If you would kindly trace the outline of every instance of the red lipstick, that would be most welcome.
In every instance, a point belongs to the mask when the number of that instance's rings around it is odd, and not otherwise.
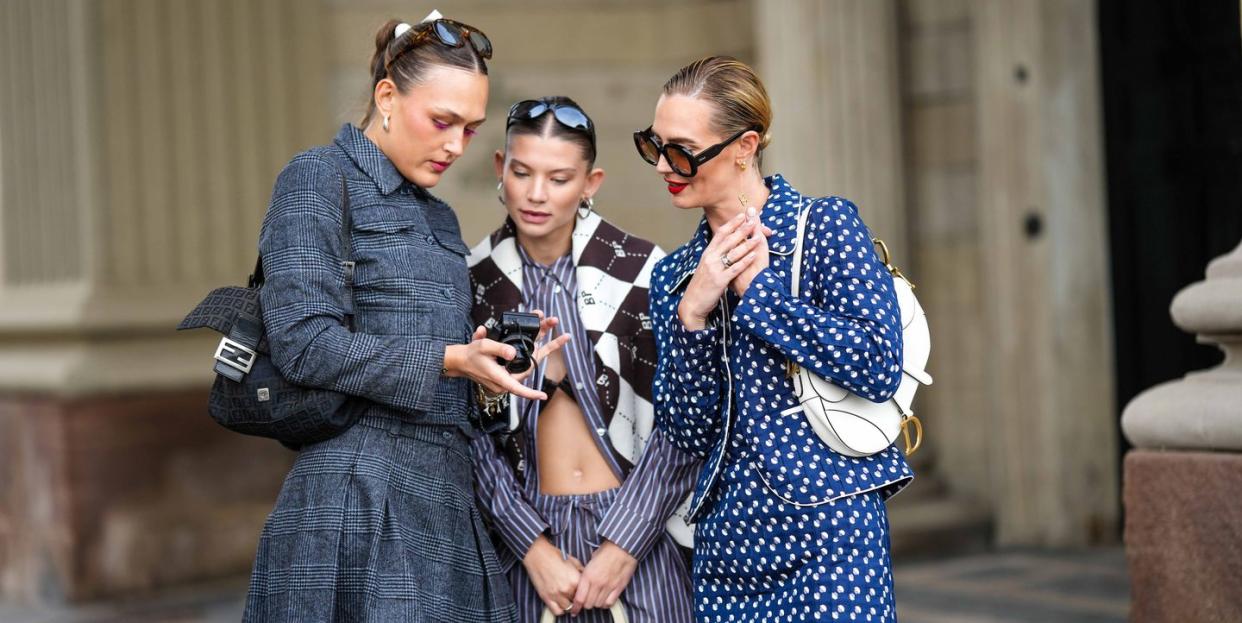
[[[682,183],[668,182],[668,191],[672,194],[676,195],[683,191],[688,185],[687,183]]]

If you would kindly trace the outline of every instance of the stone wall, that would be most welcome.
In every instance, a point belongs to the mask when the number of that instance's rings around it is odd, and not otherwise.
[[[0,447],[0,595],[47,601],[89,598],[238,573],[248,567],[261,525],[292,455],[273,443],[226,433],[205,417],[205,391],[211,381],[211,335],[177,335],[172,327],[213,286],[241,282],[254,263],[255,236],[276,173],[291,154],[314,143],[327,125],[319,13],[294,0],[205,2],[142,0],[16,0],[0,4]]]
[[[597,120],[605,182],[596,206],[609,219],[670,249],[687,239],[700,213],[673,209],[655,171],[635,155],[629,134],[649,125],[660,86],[679,66],[713,53],[731,54],[758,65],[776,100],[775,141],[766,163],[809,192],[842,194],[858,201],[870,226],[890,243],[928,310],[936,346],[928,369],[938,382],[915,403],[928,426],[929,446],[918,462],[926,488],[938,473],[947,490],[981,502],[996,519],[1000,543],[1073,545],[1106,538],[1116,517],[1115,436],[1111,387],[1091,1],[1059,0],[996,3],[977,0],[790,0],[627,0],[462,0],[440,9],[486,30],[495,43],[488,123],[437,192],[456,207],[471,245],[501,222],[491,158],[502,139],[505,111],[514,100],[554,93],[574,96]],[[0,4],[0,487],[0,595],[57,600],[116,594],[244,571],[290,455],[277,445],[217,431],[203,412],[213,336],[177,334],[170,329],[209,288],[245,280],[275,173],[296,151],[330,140],[340,123],[359,120],[366,98],[374,29],[390,16],[416,21],[433,8],[431,3],[329,0],[13,0]]]

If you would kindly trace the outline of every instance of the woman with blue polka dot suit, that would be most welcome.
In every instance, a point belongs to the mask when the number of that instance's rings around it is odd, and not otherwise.
[[[704,459],[691,506],[691,520],[697,522],[693,570],[696,620],[703,622],[748,621],[896,621],[885,501],[908,483],[914,474],[894,446],[873,456],[853,459],[834,452],[815,435],[801,411],[785,370],[792,361],[865,398],[879,402],[892,397],[901,379],[902,348],[899,310],[890,275],[876,254],[856,206],[841,197],[805,197],[780,175],[762,177],[760,155],[770,140],[771,106],[763,85],[750,67],[730,57],[709,57],[681,69],[664,85],[651,127],[634,135],[640,155],[660,173],[678,209],[703,209],[704,217],[691,239],[658,263],[652,276],[651,305],[659,358],[653,391],[658,425],[675,445]],[[789,295],[797,216],[810,209],[803,257],[801,297]]]

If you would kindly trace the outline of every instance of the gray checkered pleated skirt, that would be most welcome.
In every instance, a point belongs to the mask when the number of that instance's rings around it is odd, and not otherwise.
[[[341,436],[303,449],[285,481],[275,507],[263,529],[253,570],[244,622],[311,621],[510,622],[517,618],[512,596],[473,498],[473,475],[467,438],[456,428],[419,425],[376,416],[367,416]]]

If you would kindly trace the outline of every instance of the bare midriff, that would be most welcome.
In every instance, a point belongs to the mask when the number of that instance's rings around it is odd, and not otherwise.
[[[563,391],[556,391],[539,412],[537,427],[537,465],[540,490],[544,495],[584,495],[619,487],[620,483],[602,454],[596,440],[597,434],[588,427],[585,415],[579,405]],[[553,380],[564,378],[566,372],[561,353],[555,352],[548,358],[545,376]]]

